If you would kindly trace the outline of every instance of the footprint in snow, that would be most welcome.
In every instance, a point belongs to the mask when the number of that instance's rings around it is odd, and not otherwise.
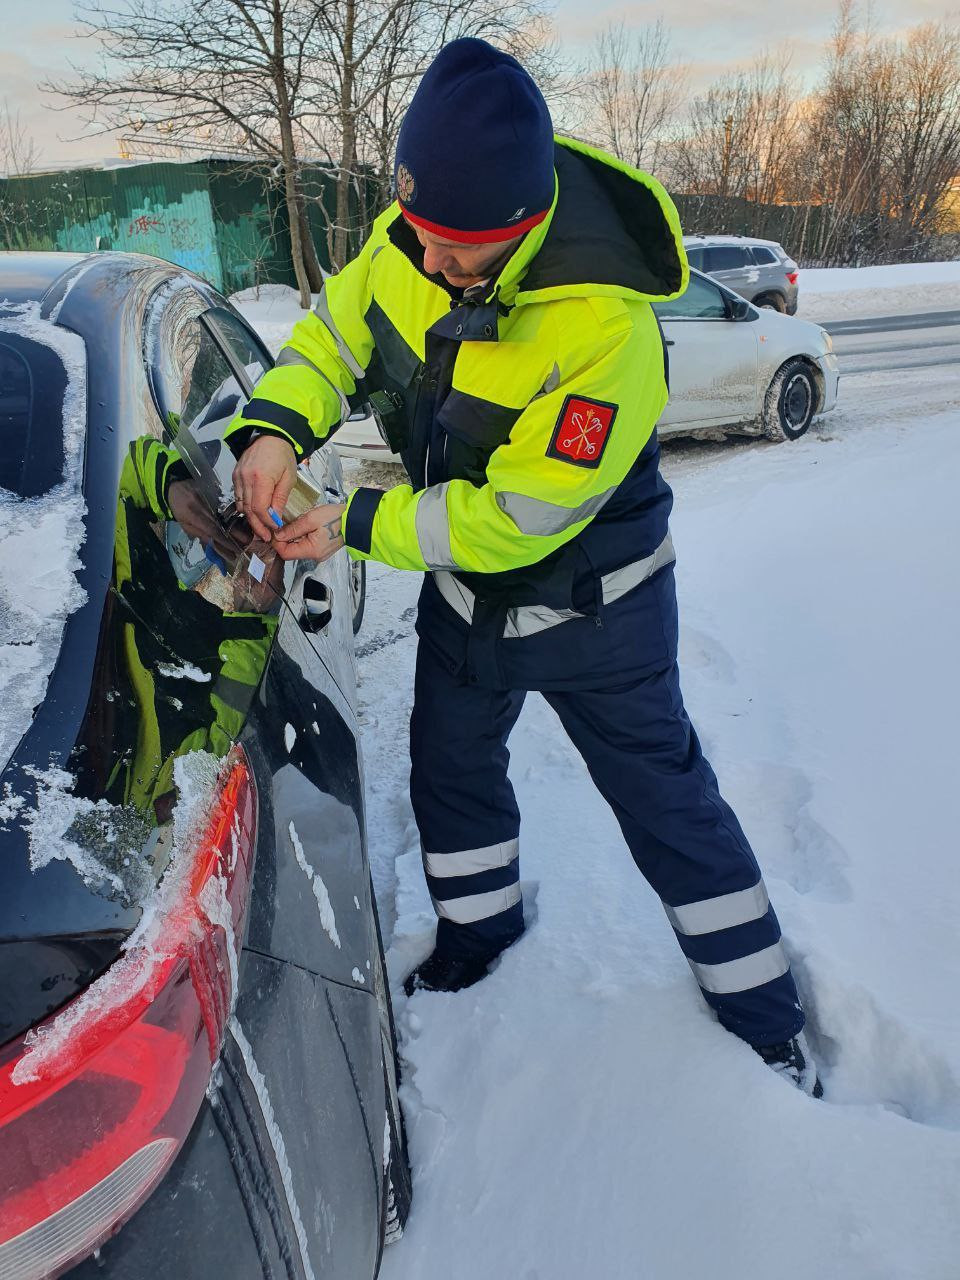
[[[844,984],[832,976],[820,980],[816,1002],[807,1001],[807,1032],[824,1080],[825,1101],[839,1105],[877,1105],[911,1122],[935,1128],[960,1131],[960,1080],[946,1056],[902,1019],[881,1009],[872,993],[860,984]],[[810,983],[804,981],[804,961],[793,961],[800,984],[810,990]]]

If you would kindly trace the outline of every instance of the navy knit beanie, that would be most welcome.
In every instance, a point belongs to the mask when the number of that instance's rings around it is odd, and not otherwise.
[[[395,173],[397,195],[404,214],[409,222],[448,239],[464,243],[485,243],[506,240],[525,232],[545,218],[555,196],[553,127],[547,105],[532,78],[514,58],[477,38],[461,38],[445,46],[424,74],[406,114],[399,134]]]

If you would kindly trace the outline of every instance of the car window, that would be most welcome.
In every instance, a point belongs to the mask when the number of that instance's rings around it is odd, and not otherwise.
[[[53,349],[18,333],[4,332],[0,335],[0,488],[24,497],[35,497],[47,492],[61,480],[64,462],[63,413],[67,376],[62,360]]]
[[[234,506],[232,480],[235,459],[223,436],[228,425],[249,397],[258,371],[270,363],[270,357],[228,310],[209,307],[199,292],[178,282],[154,297],[143,350],[151,387],[165,430],[165,443],[175,448],[192,488],[176,491],[177,503],[171,501],[175,521],[167,526],[168,549],[182,583],[203,582],[203,589],[234,610],[251,606],[260,612],[271,606],[270,597],[282,592],[283,570],[272,548],[256,540]]]
[[[689,265],[693,268],[699,270],[703,270],[703,261],[704,251],[702,247],[691,247],[686,249]]]
[[[166,326],[167,331],[154,354],[152,365],[154,391],[157,398],[157,406],[171,438],[181,427],[200,428],[211,422],[232,416],[247,397],[246,392],[209,326],[202,321],[202,310],[195,314],[169,317]]]
[[[752,246],[751,250],[754,262],[758,265],[769,265],[777,262],[776,256],[771,249],[764,246]]]
[[[691,274],[687,289],[680,297],[666,302],[653,304],[653,309],[661,319],[681,318],[698,319],[726,318],[727,313],[723,293],[713,284],[699,275]]]
[[[741,269],[748,264],[747,250],[743,247],[731,245],[709,246],[706,251],[706,272],[711,273],[719,271]]]
[[[216,332],[223,345],[244,372],[249,382],[251,391],[258,380],[274,363],[257,336],[235,315],[223,308],[215,308],[204,313],[204,320]]]

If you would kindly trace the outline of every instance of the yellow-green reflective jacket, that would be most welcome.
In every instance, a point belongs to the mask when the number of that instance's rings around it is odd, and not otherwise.
[[[557,139],[557,190],[548,218],[526,235],[497,278],[466,295],[424,272],[422,248],[395,204],[380,217],[360,255],[326,283],[314,311],[295,326],[292,337],[228,431],[236,449],[256,430],[285,436],[302,457],[328,437],[356,404],[381,391],[382,425],[413,481],[384,493],[362,488],[352,495],[343,526],[351,554],[411,570],[433,570],[444,594],[456,608],[460,589],[516,604],[569,608],[595,582],[656,552],[667,538],[670,492],[659,476],[655,426],[667,399],[665,346],[650,301],[679,296],[687,286],[688,270],[675,206],[656,180],[580,143]]]
[[[102,772],[96,794],[115,803],[131,804],[146,813],[158,798],[172,793],[174,759],[196,749],[224,756],[242,730],[269,653],[278,622],[278,616],[223,611],[197,593],[181,589],[156,525],[171,518],[166,496],[171,482],[188,474],[174,451],[153,437],[143,436],[132,442],[121,473],[114,550],[114,576],[104,641],[114,652],[102,661],[119,689],[105,723],[92,726],[99,736],[95,750],[89,750]],[[176,669],[186,660],[209,677],[201,683],[177,677]]]

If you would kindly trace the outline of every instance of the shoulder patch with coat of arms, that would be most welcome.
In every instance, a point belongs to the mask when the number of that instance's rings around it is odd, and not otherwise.
[[[599,466],[619,405],[568,394],[563,405],[546,452],[547,456],[582,467],[593,468]]]

